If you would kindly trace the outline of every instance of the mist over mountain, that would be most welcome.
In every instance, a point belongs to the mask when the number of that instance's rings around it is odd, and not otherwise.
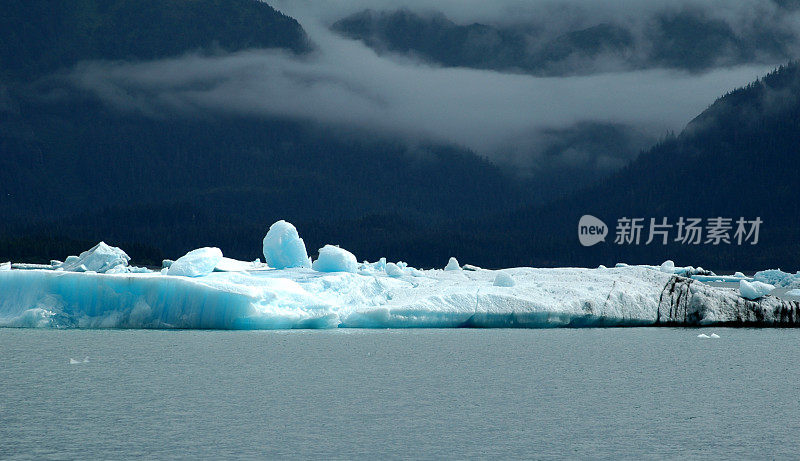
[[[529,195],[525,182],[465,149],[421,142],[410,143],[382,133],[317,124],[293,117],[220,110],[196,110],[172,105],[169,98],[158,98],[159,90],[148,85],[146,94],[108,89],[76,78],[89,75],[86,66],[100,55],[106,59],[102,73],[115,69],[123,55],[138,62],[154,57],[188,54],[201,63],[227,53],[209,36],[188,37],[183,45],[163,36],[140,42],[135,39],[152,24],[190,26],[194,18],[231,5],[224,2],[178,0],[140,11],[141,15],[119,23],[111,12],[128,11],[138,3],[118,1],[108,13],[101,2],[76,2],[119,43],[136,43],[131,54],[114,45],[107,54],[97,40],[82,48],[84,29],[72,27],[71,15],[62,16],[57,31],[68,51],[34,53],[30,61],[8,51],[9,62],[17,62],[0,87],[0,216],[0,251],[5,258],[40,260],[46,255],[77,251],[89,241],[104,239],[125,243],[143,262],[156,263],[165,254],[178,254],[198,245],[221,245],[229,255],[256,258],[252,251],[270,223],[282,217],[305,225],[308,240],[322,245],[324,232],[340,220],[364,220],[366,227],[385,226],[387,222],[424,221],[433,229],[457,216],[475,216],[513,207]],[[258,2],[242,1],[237,9],[214,12],[224,17],[210,25],[214,36],[236,38],[224,43],[228,51],[258,45],[260,52],[290,60],[309,50],[307,36],[295,21]],[[179,56],[180,68],[169,74],[157,70],[146,75],[151,79],[174,79],[181,75],[196,75]],[[40,0],[38,9],[18,9],[16,15],[39,14],[49,3]],[[189,91],[201,91],[206,85],[194,83]],[[28,19],[45,23],[48,17]]]

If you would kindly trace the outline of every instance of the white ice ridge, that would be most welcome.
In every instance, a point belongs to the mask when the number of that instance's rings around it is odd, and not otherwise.
[[[550,269],[516,268],[501,271],[515,282],[513,286],[495,286],[499,271],[486,270],[472,271],[415,270],[415,275],[392,275],[362,266],[358,273],[341,272],[325,273],[306,268],[244,272],[215,272],[196,278],[134,273],[109,274],[38,270],[0,270],[0,326],[22,327],[264,329],[358,327],[363,328],[412,327],[554,327],[723,324],[728,323],[796,324],[800,318],[800,303],[782,300],[768,295],[755,302],[740,297],[737,290],[712,287],[701,282],[644,267],[633,266],[608,269]]]

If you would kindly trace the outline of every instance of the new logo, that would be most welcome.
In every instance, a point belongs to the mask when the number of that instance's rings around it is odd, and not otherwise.
[[[578,237],[581,245],[588,247],[605,240],[605,238],[608,234],[608,228],[602,220],[590,215],[585,215],[580,218],[578,225]]]

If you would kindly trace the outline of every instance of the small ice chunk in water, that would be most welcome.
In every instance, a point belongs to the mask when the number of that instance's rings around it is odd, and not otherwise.
[[[313,269],[320,272],[349,272],[354,273],[358,270],[358,265],[356,257],[348,251],[337,246],[329,245],[325,245],[319,252],[319,258],[311,264]]]
[[[710,339],[711,338],[717,339],[721,337],[715,333],[711,333],[710,335]]]
[[[11,270],[11,262],[3,262],[5,263],[0,263],[0,270]]]
[[[741,272],[737,272],[739,271],[735,272],[734,277],[740,278],[744,278],[747,276]]]
[[[299,237],[298,231],[292,224],[282,220],[280,220],[271,225],[269,230],[263,240],[263,252],[266,264],[270,267],[277,269],[282,269],[294,267],[302,267],[306,268],[311,267],[311,263],[303,239]]]
[[[167,270],[167,275],[177,276],[200,277],[210,274],[214,269],[223,259],[223,255],[220,249],[215,247],[205,247],[191,251],[174,262]]]
[[[699,338],[707,339],[711,337],[703,333],[700,334],[696,336]]]
[[[400,268],[397,264],[391,263],[386,263],[385,267],[385,271],[388,276],[396,278],[401,277],[405,274],[402,268]]]
[[[447,264],[444,269],[446,271],[458,271],[462,270],[459,264],[459,263],[455,257],[450,257],[450,258]]]
[[[496,276],[492,286],[505,287],[512,287],[516,284],[514,280],[510,274],[503,272],[499,272]]]
[[[739,290],[742,297],[751,300],[756,300],[770,293],[774,288],[774,286],[769,284],[757,281],[749,282],[745,280],[740,280],[739,285]]]

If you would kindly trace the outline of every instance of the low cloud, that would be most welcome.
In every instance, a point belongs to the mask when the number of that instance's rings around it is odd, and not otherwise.
[[[763,65],[720,68],[700,75],[659,69],[630,72],[613,72],[584,76],[550,78],[459,68],[442,68],[407,59],[381,57],[359,42],[345,39],[330,32],[323,21],[301,17],[301,21],[318,49],[304,58],[273,50],[254,50],[219,56],[189,55],[173,59],[139,63],[88,62],[77,66],[69,77],[76,86],[92,92],[115,107],[154,116],[193,116],[218,112],[307,120],[323,124],[405,137],[412,140],[451,143],[464,146],[492,159],[519,163],[552,161],[536,134],[550,135],[586,123],[630,127],[640,136],[657,138],[668,131],[677,131],[723,93],[752,81],[772,69]]]

